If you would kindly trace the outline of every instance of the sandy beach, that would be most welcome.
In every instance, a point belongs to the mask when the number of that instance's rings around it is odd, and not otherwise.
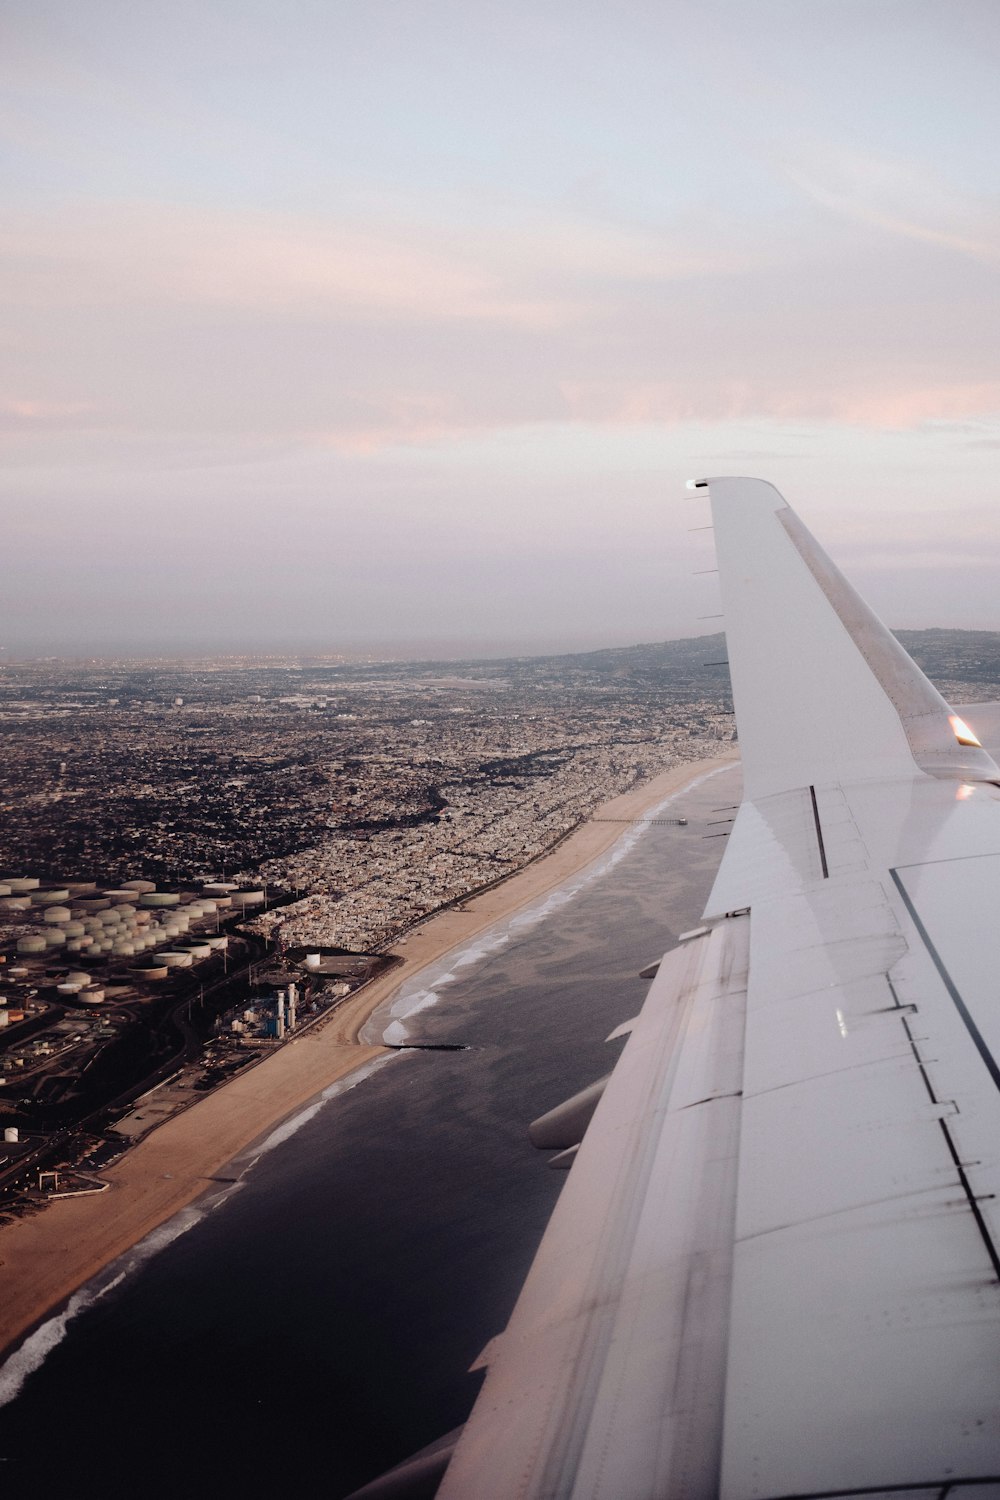
[[[0,1229],[0,1353],[5,1353],[100,1270],[213,1186],[228,1164],[338,1080],[387,1053],[383,1047],[360,1045],[359,1032],[376,1007],[424,968],[498,920],[541,897],[600,856],[626,832],[626,825],[707,771],[736,760],[735,754],[679,766],[609,802],[553,851],[460,909],[441,912],[407,935],[404,961],[381,979],[363,989],[311,1029],[190,1108],[161,1124],[101,1176],[111,1184],[104,1194],[54,1202],[37,1215]]]

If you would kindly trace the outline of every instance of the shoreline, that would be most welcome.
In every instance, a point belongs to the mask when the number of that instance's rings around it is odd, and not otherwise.
[[[606,853],[645,812],[707,773],[738,761],[732,754],[679,765],[606,802],[552,850],[457,909],[447,907],[407,933],[401,963],[354,994],[312,1028],[204,1098],[153,1129],[101,1175],[110,1184],[108,1192],[47,1205],[39,1214],[0,1227],[0,1362],[6,1361],[26,1338],[99,1273],[180,1212],[219,1185],[219,1172],[237,1158],[247,1158],[285,1123],[335,1085],[393,1053],[389,1047],[362,1044],[359,1033],[375,1011],[420,972],[489,927],[554,890]]]

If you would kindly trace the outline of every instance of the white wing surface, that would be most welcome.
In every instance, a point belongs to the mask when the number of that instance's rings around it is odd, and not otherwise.
[[[746,791],[701,929],[664,960],[586,1134],[507,1330],[489,1346],[487,1380],[438,1491],[443,1500],[801,1500],[850,1496],[1000,1497],[1000,780],[997,766],[816,545],[776,490],[759,480],[709,480]]]

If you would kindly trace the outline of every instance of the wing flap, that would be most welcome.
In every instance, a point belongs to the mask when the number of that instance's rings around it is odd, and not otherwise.
[[[583,1142],[507,1330],[492,1349],[488,1377],[440,1491],[441,1500],[503,1500],[554,1495],[622,1500],[622,1496],[682,1493],[696,1500],[717,1494],[722,1390],[733,1228],[748,921],[739,917],[676,950],[665,959]]]
[[[770,877],[753,888],[735,1247],[720,1500],[844,1491],[993,1475],[1000,1461],[1000,1297],[988,1222],[996,1190],[1000,1097],[888,872],[890,850],[932,848],[946,857],[905,871],[907,880],[974,1006],[984,1009],[994,967],[983,935],[1000,865],[984,854],[1000,840],[1000,808],[994,788],[979,788],[971,801],[915,771],[909,782],[821,790],[816,802],[824,825],[829,875],[810,873],[801,852],[808,835],[801,793],[789,793],[748,814],[737,860],[752,879],[755,843]],[[788,840],[789,861],[782,874],[775,849]]]

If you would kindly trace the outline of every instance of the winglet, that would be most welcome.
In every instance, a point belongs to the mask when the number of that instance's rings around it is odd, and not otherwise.
[[[914,764],[930,774],[974,780],[1000,780],[1000,771],[909,656],[841,574],[775,488],[760,479],[725,477],[706,481],[711,498],[731,676],[747,797],[756,798],[807,784],[914,774]]]

